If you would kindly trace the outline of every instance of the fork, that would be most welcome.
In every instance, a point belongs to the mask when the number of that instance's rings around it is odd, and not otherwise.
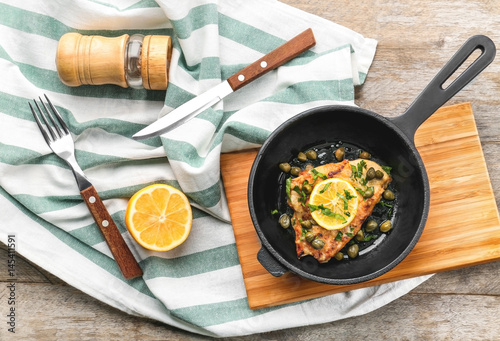
[[[45,94],[44,94],[48,107],[39,96],[40,105],[34,100],[34,104],[37,110],[29,103],[30,108],[37,124],[44,138],[51,150],[69,165],[76,179],[81,194],[89,210],[103,235],[106,242],[124,277],[128,279],[142,276],[143,272],[124,240],[119,230],[94,187],[90,182],[76,161],[74,150],[74,142],[66,125],[58,111]]]

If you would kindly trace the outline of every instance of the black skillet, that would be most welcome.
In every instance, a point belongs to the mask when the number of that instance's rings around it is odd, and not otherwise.
[[[257,257],[261,264],[274,276],[280,276],[289,271],[317,282],[341,285],[358,283],[378,277],[391,269],[404,259],[417,243],[426,223],[430,200],[430,193],[427,175],[423,162],[414,144],[414,134],[418,127],[431,115],[478,75],[493,61],[496,51],[494,43],[487,37],[479,35],[470,37],[402,115],[394,118],[385,118],[371,111],[351,106],[334,105],[315,108],[298,114],[278,127],[263,144],[255,160],[250,173],[248,189],[248,204],[254,226],[262,245]],[[294,242],[289,233],[278,225],[276,216],[271,213],[276,208],[280,186],[281,172],[278,167],[278,163],[291,160],[296,153],[311,147],[341,140],[352,143],[369,152],[392,167],[393,185],[397,193],[397,208],[392,216],[393,229],[387,237],[372,250],[351,260],[336,261],[320,264],[309,255],[298,260]],[[446,88],[442,86],[468,58],[475,50],[480,50],[480,56]]]

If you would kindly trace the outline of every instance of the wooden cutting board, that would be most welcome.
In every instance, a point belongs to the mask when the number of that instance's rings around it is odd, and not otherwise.
[[[500,259],[500,219],[472,111],[470,102],[442,108],[428,119],[418,130],[415,137],[415,143],[427,169],[431,192],[431,202],[428,220],[421,238],[410,254],[396,267],[380,277],[367,282],[351,285],[327,285],[304,279],[296,275],[288,273],[281,277],[273,277],[260,264],[256,258],[260,243],[251,220],[247,203],[247,188],[250,169],[257,152],[256,150],[245,152],[222,154],[221,159],[221,169],[250,309],[258,309],[386,283],[423,275],[494,261]]]

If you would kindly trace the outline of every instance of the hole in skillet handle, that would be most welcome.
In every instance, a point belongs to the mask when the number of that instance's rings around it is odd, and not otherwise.
[[[457,69],[441,86],[442,89],[447,89],[458,77],[460,75],[469,67],[471,66],[473,62],[479,58],[483,53],[485,51],[483,51],[479,48],[477,48],[469,55],[462,65],[460,65]]]
[[[478,75],[494,60],[496,53],[496,47],[491,39],[483,35],[477,35],[469,38],[435,76],[403,114],[390,120],[392,120],[413,142],[415,133],[419,126],[436,111],[450,99],[474,79]],[[470,64],[463,72],[458,74],[455,79],[450,79],[464,63],[474,59],[470,57],[478,51],[481,51],[480,55],[474,60]]]

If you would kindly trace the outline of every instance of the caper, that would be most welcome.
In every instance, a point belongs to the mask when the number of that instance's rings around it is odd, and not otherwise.
[[[279,219],[279,224],[280,224],[282,228],[287,229],[290,225],[290,217],[286,214],[282,214]]]
[[[348,249],[347,253],[350,258],[356,258],[358,256],[359,250],[359,245],[357,244],[352,244]]]
[[[378,226],[378,224],[375,220],[371,219],[367,221],[365,228],[366,232],[373,232]]]
[[[391,190],[388,189],[384,191],[383,196],[384,199],[391,201],[395,199],[395,195],[394,194]]]
[[[344,159],[345,155],[345,147],[339,147],[335,152],[335,157],[337,160],[338,161],[342,161]]]
[[[312,222],[309,220],[305,220],[301,221],[301,226],[306,229],[311,229],[312,227]]]
[[[291,167],[290,174],[294,176],[298,176],[301,170],[299,167]]]
[[[371,198],[374,194],[375,193],[371,190],[366,190],[363,195],[363,198],[368,199],[366,198]]]
[[[390,220],[388,220],[386,221],[380,225],[380,230],[381,232],[385,233],[389,232],[392,228],[392,224]]]
[[[372,167],[370,167],[367,172],[366,174],[366,178],[367,180],[371,180],[375,178],[376,177],[376,173],[374,168]]]
[[[305,153],[301,152],[299,152],[297,157],[299,161],[303,162],[307,160],[307,157]]]
[[[286,173],[290,172],[291,168],[291,165],[288,163],[280,163],[279,166],[280,170]]]
[[[369,159],[371,158],[371,154],[369,152],[365,151],[361,151],[359,154],[359,157],[363,159]]]
[[[378,170],[374,173],[376,173],[376,178],[378,179],[382,179],[384,177],[384,173],[380,170]]]
[[[344,254],[342,252],[338,252],[334,257],[336,260],[340,261],[344,258]]]
[[[355,238],[358,242],[359,242],[363,241],[365,237],[364,234],[363,230],[359,230],[356,235]]]
[[[317,155],[316,151],[312,150],[310,150],[305,153],[305,154],[307,158],[307,159],[314,160],[317,158]]]
[[[307,164],[304,169],[304,170],[308,170],[308,171],[314,168],[315,167],[311,164]]]
[[[314,239],[311,244],[315,249],[320,249],[324,247],[325,243],[323,240],[319,239]]]
[[[312,242],[315,238],[316,237],[314,233],[312,232],[308,232],[305,234],[305,238],[307,242]]]
[[[306,194],[310,194],[312,191],[312,187],[311,185],[307,183],[308,184],[303,184],[302,189],[302,191]]]

